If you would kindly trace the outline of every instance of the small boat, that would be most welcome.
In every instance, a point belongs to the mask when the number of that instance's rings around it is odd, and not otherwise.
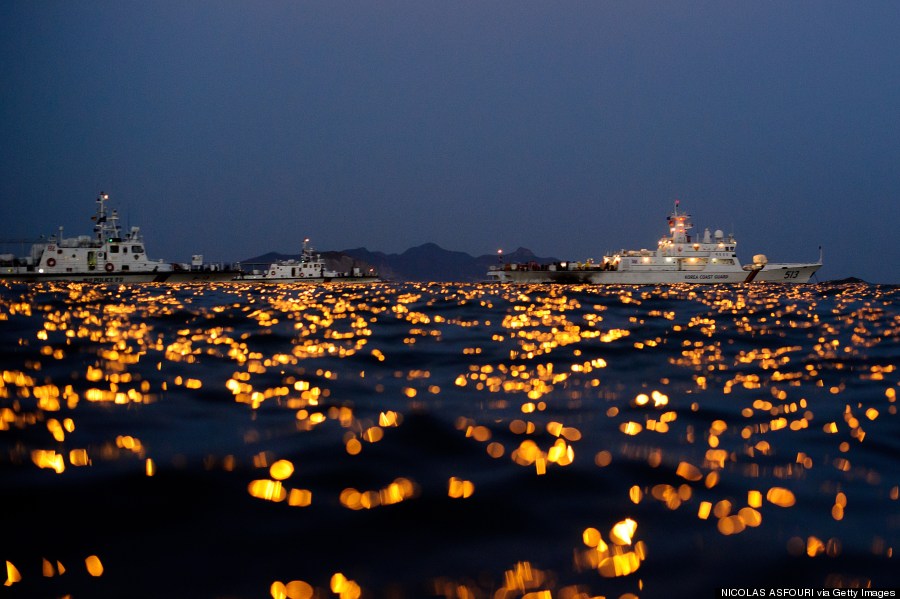
[[[193,255],[191,264],[173,263],[150,259],[139,227],[133,226],[126,234],[122,234],[117,209],[107,210],[108,194],[101,192],[96,200],[96,212],[92,218],[94,234],[65,238],[61,226],[57,234],[32,244],[28,255],[0,254],[0,281],[34,282],[49,281],[97,283],[118,283],[230,281],[240,273],[239,269],[219,264],[205,264],[202,255]]]
[[[549,264],[527,263],[523,264],[505,263],[491,267],[487,275],[489,281],[507,283],[575,283],[608,284],[745,283],[757,282],[780,283],[807,283],[815,272],[822,266],[822,252],[820,246],[818,263],[770,263],[764,254],[754,255],[752,264],[742,265],[736,254],[736,241],[732,235],[726,237],[720,229],[712,233],[707,228],[702,236],[695,238],[689,233],[693,226],[690,215],[680,210],[676,200],[674,209],[668,218],[669,232],[659,240],[656,249],[624,250],[604,256],[601,262],[572,262],[562,261]]]
[[[303,242],[299,259],[277,260],[267,265],[263,264],[257,265],[242,263],[242,273],[234,278],[235,282],[274,283],[292,283],[296,282],[317,283],[334,283],[339,282],[354,283],[377,282],[382,281],[374,269],[354,266],[348,271],[337,271],[327,268],[326,263],[320,254],[315,253],[307,238]]]

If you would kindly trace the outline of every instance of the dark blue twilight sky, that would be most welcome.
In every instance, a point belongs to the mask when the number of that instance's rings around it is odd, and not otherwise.
[[[96,194],[106,190],[126,223],[143,227],[151,259],[184,260],[199,252],[209,260],[241,260],[269,251],[297,252],[305,235],[322,251],[357,248],[395,253],[428,242],[477,256],[525,246],[539,255],[573,259],[598,258],[609,249],[655,247],[675,198],[694,216],[696,226],[734,232],[743,261],[763,252],[773,261],[811,261],[823,245],[826,259],[818,281],[854,276],[873,282],[900,283],[900,3],[895,0],[799,1],[428,1],[110,1],[0,0],[0,240],[52,234],[62,225],[67,235],[89,234]]]

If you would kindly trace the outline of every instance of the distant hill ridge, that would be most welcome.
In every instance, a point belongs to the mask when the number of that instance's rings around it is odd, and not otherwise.
[[[447,250],[434,243],[426,243],[407,250],[400,254],[387,254],[362,248],[319,252],[325,261],[328,268],[339,271],[348,271],[353,267],[374,268],[384,280],[400,282],[477,282],[486,280],[486,274],[490,267],[499,263],[498,255],[491,254],[474,257],[464,252]],[[277,260],[298,259],[299,255],[271,252],[244,260],[239,263],[246,268],[253,264],[256,268],[262,268]],[[503,261],[523,263],[533,261],[541,263],[558,261],[553,257],[537,257],[531,250],[521,247],[512,252],[503,254]]]

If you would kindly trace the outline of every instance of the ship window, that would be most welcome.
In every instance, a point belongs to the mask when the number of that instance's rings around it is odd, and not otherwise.
[[[119,246],[115,245],[110,245],[109,248],[110,253],[119,253]]]
[[[143,249],[141,246],[137,245],[133,246],[132,247],[132,252],[135,253],[143,253]]]

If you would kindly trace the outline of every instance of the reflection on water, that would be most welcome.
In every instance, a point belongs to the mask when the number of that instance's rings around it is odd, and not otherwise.
[[[226,284],[105,286],[77,285],[0,286],[0,460],[7,592],[12,596],[356,597],[547,598],[710,596],[718,586],[882,587],[900,585],[894,554],[900,528],[897,398],[900,325],[897,288],[867,285],[618,287],[397,284],[326,286],[236,286]]]

